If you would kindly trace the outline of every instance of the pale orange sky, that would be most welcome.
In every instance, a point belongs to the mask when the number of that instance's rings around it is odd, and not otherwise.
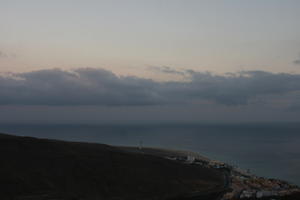
[[[67,69],[83,67],[105,68],[121,75],[133,75],[154,78],[158,75],[148,70],[148,66],[167,66],[176,69],[192,69],[200,71],[211,71],[217,73],[232,72],[244,70],[262,70],[274,72],[300,73],[300,67],[292,62],[300,58],[300,28],[299,15],[300,2],[292,0],[283,1],[275,0],[259,1],[242,1],[230,0],[225,2],[215,1],[142,1],[133,0],[123,1],[70,1],[66,0],[40,1],[2,0],[0,4],[0,24],[1,28],[0,37],[0,72],[12,71],[17,72],[51,68],[60,68]]]

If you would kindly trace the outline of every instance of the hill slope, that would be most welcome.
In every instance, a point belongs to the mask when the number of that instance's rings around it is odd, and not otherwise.
[[[188,165],[154,156],[124,151],[116,147],[100,144],[67,142],[54,140],[40,139],[28,137],[19,137],[0,134],[0,199],[4,200],[17,199],[45,200],[56,199],[68,199],[72,200],[81,199],[87,200],[91,199],[137,199],[141,200],[146,199],[171,199],[185,194],[198,193],[196,194],[218,193],[223,190],[224,178],[223,174],[216,170],[193,165]]]

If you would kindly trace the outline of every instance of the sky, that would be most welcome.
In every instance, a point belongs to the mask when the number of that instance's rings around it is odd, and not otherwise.
[[[300,116],[300,19],[300,0],[253,0],[249,1],[237,0],[218,1],[214,0],[128,0],[124,1],[118,0],[48,0],[44,1],[32,0],[0,0],[0,123],[28,122],[75,122],[98,123],[110,121],[191,121],[195,122],[210,121],[230,122],[253,121],[297,121]]]

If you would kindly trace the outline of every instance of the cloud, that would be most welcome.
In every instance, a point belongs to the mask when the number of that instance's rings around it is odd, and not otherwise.
[[[243,71],[238,73],[231,73],[226,76],[218,76],[207,73],[196,72],[192,73],[192,81],[189,83],[198,89],[197,90],[202,92],[198,93],[194,92],[193,94],[197,94],[201,96],[199,97],[210,99],[222,104],[230,105],[234,105],[247,104],[252,99],[263,96],[270,95],[281,95],[293,92],[300,90],[300,75],[296,75],[281,73],[276,74],[268,72],[262,71]],[[189,88],[194,88],[190,86]]]
[[[40,105],[147,105],[156,104],[161,101],[155,92],[154,85],[157,85],[153,81],[145,79],[140,79],[136,77],[119,77],[112,73],[112,72],[100,69],[89,69],[79,69],[71,71],[71,72],[58,69],[35,71],[26,73],[14,74],[14,76],[0,78],[0,104]]]
[[[16,58],[17,57],[16,54],[12,53],[11,54],[7,54],[7,53],[0,50],[0,58]]]
[[[147,68],[153,71],[157,71],[162,73],[171,74],[180,75],[184,75],[186,74],[185,71],[182,71],[176,70],[170,67],[166,66],[156,67],[158,66],[151,66]]]
[[[8,76],[0,76],[0,105],[52,105],[61,106],[68,105],[72,106],[81,105],[131,106],[144,105],[183,104],[205,100],[225,105],[246,105],[258,97],[262,99],[266,96],[272,95],[275,99],[284,94],[288,94],[300,91],[300,74],[273,73],[262,71],[246,71],[222,75],[216,75],[206,72],[189,71],[189,81],[182,82],[180,81],[158,82],[149,79],[132,76],[118,76],[111,72],[103,69],[85,68],[66,71],[59,69],[54,69],[35,71],[24,73],[19,73]],[[268,101],[269,98],[264,98]]]
[[[300,65],[300,56],[299,58],[293,61],[293,64],[296,65]]]
[[[296,65],[300,65],[300,59],[296,59],[298,60],[295,60],[292,62]]]
[[[0,58],[6,58],[7,56],[7,54],[3,53],[5,52],[0,51]]]

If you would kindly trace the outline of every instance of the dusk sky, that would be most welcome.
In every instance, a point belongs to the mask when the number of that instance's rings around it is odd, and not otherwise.
[[[213,122],[297,121],[300,115],[300,0],[251,0],[247,1],[235,0],[220,1],[214,0],[159,0],[118,0],[97,1],[61,0],[42,1],[36,0],[0,0],[0,123],[67,122],[91,123],[159,120],[168,121]]]

